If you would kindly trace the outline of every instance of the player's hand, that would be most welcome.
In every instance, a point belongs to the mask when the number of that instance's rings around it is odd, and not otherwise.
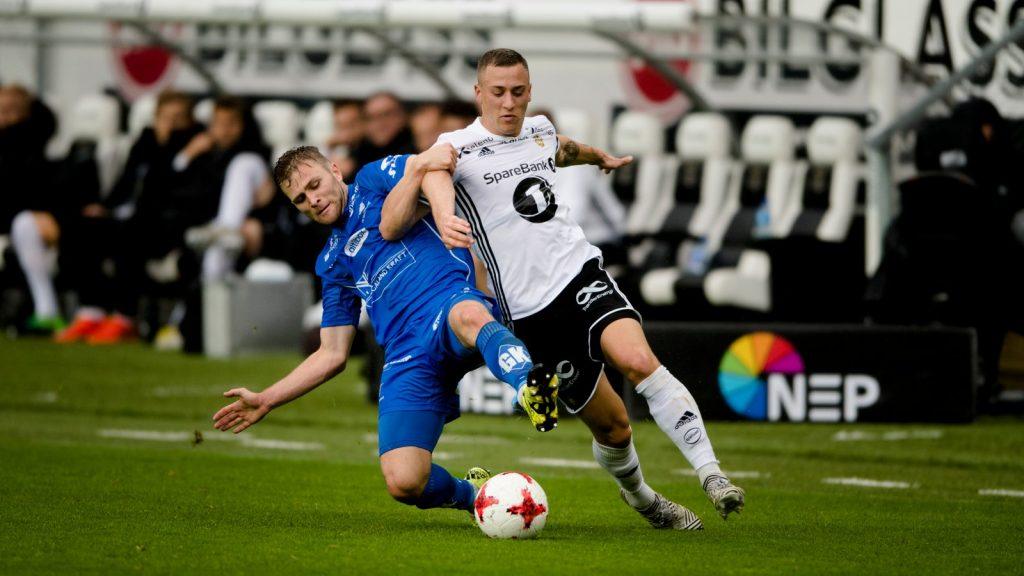
[[[434,146],[422,153],[418,155],[416,159],[426,172],[435,171],[446,171],[450,173],[454,171],[457,158],[457,153],[454,147],[449,143],[443,143]]]
[[[232,430],[236,435],[262,419],[271,409],[269,402],[260,395],[245,388],[235,388],[224,393],[224,397],[238,397],[236,401],[220,409],[213,417],[215,428],[222,431]]]
[[[470,224],[467,221],[452,214],[441,219],[441,221],[437,222],[442,241],[448,249],[461,248],[470,248],[474,242],[472,237]]]
[[[633,161],[633,156],[615,157],[603,151],[597,150],[597,153],[599,157],[599,163],[596,165],[606,174],[616,169],[629,164]]]

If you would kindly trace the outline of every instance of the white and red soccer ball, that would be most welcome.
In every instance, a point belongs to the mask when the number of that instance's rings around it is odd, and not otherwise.
[[[501,539],[524,539],[536,537],[544,527],[549,509],[546,494],[539,484],[528,475],[516,472],[507,472],[496,475],[486,482],[480,489],[475,500],[474,517],[481,530],[489,537]]]

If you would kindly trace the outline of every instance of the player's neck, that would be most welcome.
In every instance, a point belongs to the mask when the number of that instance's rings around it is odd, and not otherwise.
[[[508,134],[502,133],[496,126],[491,124],[487,119],[481,116],[479,119],[482,127],[489,133],[495,136],[506,138],[513,138],[521,134],[523,127],[524,121],[521,121],[516,125],[514,133]]]

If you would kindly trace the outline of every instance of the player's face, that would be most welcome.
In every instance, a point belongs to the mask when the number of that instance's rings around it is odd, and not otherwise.
[[[217,148],[224,150],[231,148],[241,137],[244,127],[244,122],[240,114],[235,111],[226,109],[215,109],[208,130],[210,135],[214,141]]]
[[[292,173],[290,179],[282,184],[283,191],[296,208],[317,223],[329,225],[337,221],[345,207],[347,188],[343,182],[340,170],[336,164],[331,163],[329,168],[318,162],[299,164]]]
[[[531,87],[528,69],[520,64],[505,67],[489,66],[480,73],[475,89],[477,103],[481,112],[481,120],[485,128],[494,133],[505,136],[516,136],[521,131],[527,107],[531,99]]]

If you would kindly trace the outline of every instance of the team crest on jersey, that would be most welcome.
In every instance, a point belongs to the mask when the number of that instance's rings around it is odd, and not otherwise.
[[[534,142],[540,147],[544,149],[545,145],[543,139],[539,134],[534,134],[533,137]]]

